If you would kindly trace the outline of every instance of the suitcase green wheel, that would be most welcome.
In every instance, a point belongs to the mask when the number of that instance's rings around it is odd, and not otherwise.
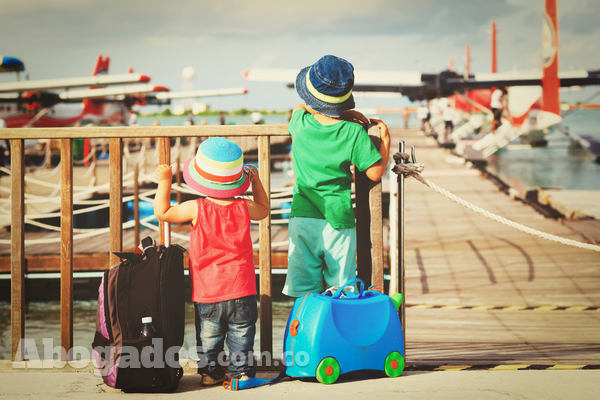
[[[404,360],[402,356],[399,352],[395,351],[389,354],[386,358],[384,366],[385,373],[390,377],[398,377],[403,371],[405,365]]]
[[[330,384],[335,382],[338,378],[340,374],[340,366],[336,359],[332,357],[326,357],[321,361],[317,367],[316,372],[316,377],[319,382],[326,384]]]

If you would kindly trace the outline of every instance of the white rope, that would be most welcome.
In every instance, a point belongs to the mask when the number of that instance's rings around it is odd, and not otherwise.
[[[87,179],[93,172],[93,171],[96,167],[96,163],[95,161],[91,163],[87,171],[81,176],[73,176],[73,179],[77,181],[82,181]]]
[[[56,196],[56,193],[61,190],[61,183],[53,184],[31,178],[26,176],[24,181],[36,185],[48,187],[54,189],[54,194],[47,196],[38,196],[26,193],[25,196],[25,203],[27,204],[45,202],[43,203],[52,202],[60,203],[60,196]],[[88,186],[73,186],[74,193],[73,196],[74,198],[84,197],[99,191],[109,189],[110,181],[104,184],[92,187]],[[133,172],[129,172],[123,176],[123,187],[133,186]],[[10,189],[2,187],[0,190],[10,193]],[[0,199],[0,203],[5,202],[5,199]],[[0,168],[1,171],[4,168]],[[28,197],[31,200],[27,200]]]
[[[59,162],[55,168],[50,172],[46,174],[43,175],[38,172],[42,167],[28,168],[27,168],[32,175],[39,179],[40,179],[44,180],[49,179],[56,175],[60,170],[61,166],[61,162]]]
[[[188,153],[186,158],[184,159],[186,160],[195,157],[196,153],[196,147],[197,137],[193,136],[195,137],[192,137],[190,143],[188,147]]]
[[[83,233],[78,235],[73,235],[73,240],[81,239],[86,238],[97,236],[101,234],[108,233],[110,228],[102,228],[100,229],[94,229],[87,233]],[[25,243],[27,247],[27,245],[56,243],[61,241],[61,237],[59,235],[58,237],[42,239],[25,239]],[[11,244],[11,240],[0,240],[0,244]],[[134,226],[128,223],[123,225],[124,229],[128,224],[127,228],[128,227]]]
[[[81,160],[77,160],[73,159],[73,164],[76,165],[85,165],[85,163],[89,161],[93,156],[96,150],[94,146],[91,145],[91,142],[90,144],[90,150],[87,156]]]
[[[110,228],[100,228],[98,229],[82,229],[79,231],[88,231],[77,235],[73,235],[73,241],[81,239],[93,237],[110,232]],[[41,239],[25,239],[25,245],[57,243],[61,241],[61,237],[59,235],[58,237]],[[122,229],[126,229],[131,228],[135,225],[135,221],[131,220],[122,224]],[[146,226],[148,220],[155,218],[153,215],[144,218],[140,220],[140,223]],[[11,244],[11,239],[0,239],[0,244]]]
[[[107,208],[111,205],[108,199],[103,203],[98,205],[80,209],[76,210],[73,210],[72,215],[77,215],[95,211]],[[30,215],[28,214],[24,217],[31,219],[58,217],[62,216],[60,211],[53,213],[46,213],[38,215]],[[132,196],[123,197],[121,202],[125,203],[134,199],[134,195],[130,195]]]
[[[51,156],[52,156],[50,144],[51,144],[51,140],[50,139],[42,140],[45,143],[46,147],[43,161],[41,162],[43,163],[38,166],[34,165],[27,166],[27,168],[31,170],[35,170],[41,168],[47,168],[48,165],[51,161]]]
[[[180,156],[181,152],[181,138],[177,136],[175,144],[171,149],[171,160],[175,160]]]
[[[580,242],[545,233],[525,226],[509,220],[474,205],[458,197],[421,176],[420,173],[423,169],[425,165],[418,163],[413,164],[409,163],[403,164],[401,163],[394,166],[393,171],[397,173],[403,173],[418,180],[435,191],[463,206],[486,217],[518,230],[525,233],[563,244],[594,251],[600,252],[600,246]]]
[[[146,152],[148,145],[149,147],[149,139],[146,139],[141,145],[140,150],[137,157],[134,162],[134,164],[140,165],[144,163],[145,161]]]

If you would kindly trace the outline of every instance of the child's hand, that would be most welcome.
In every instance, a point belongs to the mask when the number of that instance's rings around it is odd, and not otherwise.
[[[382,141],[388,140],[389,142],[389,131],[387,125],[381,120],[374,118],[370,118],[371,122],[373,122],[377,124],[377,125],[380,129],[381,137]]]
[[[171,168],[169,165],[163,164],[164,165],[159,165],[156,171],[156,174],[159,180],[160,181],[167,180],[170,182],[172,179],[173,173]]]
[[[243,173],[246,175],[250,182],[252,182],[254,178],[257,174],[257,169],[255,166],[251,165],[249,166],[244,166],[243,169]]]

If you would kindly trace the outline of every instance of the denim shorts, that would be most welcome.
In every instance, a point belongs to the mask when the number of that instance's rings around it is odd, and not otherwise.
[[[349,280],[356,277],[356,233],[355,228],[334,229],[325,219],[298,217],[290,217],[289,222],[289,229],[288,265],[286,281],[282,293],[292,297],[301,297],[308,293],[321,293],[331,286],[341,286]]]
[[[205,358],[200,354],[198,372],[208,374],[215,379],[219,379],[226,373],[222,367],[226,366],[224,346],[226,344],[229,351],[229,362],[228,367],[232,378],[237,379],[244,373],[250,377],[254,377],[256,373],[256,366],[253,353],[254,341],[258,314],[256,296],[252,295],[236,299],[214,303],[194,303],[197,316],[200,323],[200,335]]]

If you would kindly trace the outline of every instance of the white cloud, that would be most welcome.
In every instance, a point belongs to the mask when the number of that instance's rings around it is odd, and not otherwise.
[[[300,2],[273,0],[195,0],[165,1],[65,0],[44,1],[0,0],[0,46],[3,54],[22,58],[32,79],[88,75],[95,59],[101,53],[111,56],[111,72],[124,72],[129,65],[153,77],[152,82],[179,89],[181,70],[190,64],[198,73],[198,88],[249,86],[240,74],[242,70],[252,67],[302,68],[326,54],[334,54],[347,59],[360,69],[395,69],[437,72],[446,68],[449,57],[453,56],[456,71],[464,68],[465,42],[471,43],[472,71],[490,71],[490,22],[494,17],[498,24],[499,70],[539,68],[543,1],[501,0],[493,1],[467,0],[456,2],[441,0],[329,0],[307,0]],[[558,2],[561,21],[561,66],[577,65],[589,69],[600,67],[600,41],[597,31],[600,1],[570,0]],[[253,84],[250,95],[210,100],[213,104],[229,104],[249,108],[276,107],[297,101],[294,93],[283,86]],[[0,76],[0,81],[13,80],[13,76]]]

